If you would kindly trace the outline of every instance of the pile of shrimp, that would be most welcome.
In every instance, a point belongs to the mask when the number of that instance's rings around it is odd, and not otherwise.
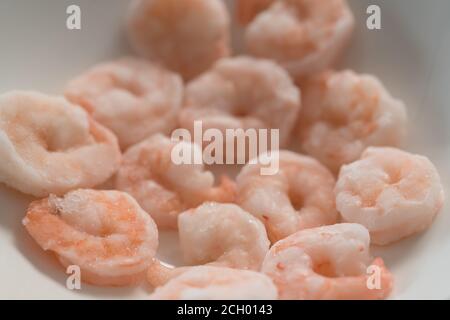
[[[126,24],[130,42],[137,55],[100,63],[69,82],[62,97],[27,91],[14,91],[0,95],[0,182],[23,193],[36,197],[26,211],[23,224],[27,232],[42,249],[54,255],[64,268],[74,265],[79,266],[82,281],[91,285],[114,287],[146,284],[149,299],[383,299],[389,297],[395,285],[394,276],[381,258],[370,255],[371,245],[387,245],[422,232],[430,227],[444,203],[444,192],[437,169],[429,159],[400,149],[407,132],[407,106],[399,99],[394,97],[377,77],[350,70],[335,70],[337,61],[348,45],[354,26],[354,17],[346,0],[234,0],[235,13],[229,11],[222,0],[135,0],[130,7]],[[218,176],[210,167],[198,162],[178,164],[173,161],[173,150],[200,154],[203,146],[194,142],[176,141],[169,137],[175,128],[193,131],[194,121],[203,121],[207,128],[223,132],[228,129],[279,129],[281,149],[258,154],[240,169],[239,174]],[[160,259],[159,233],[168,229],[177,233],[185,266],[173,266]],[[247,54],[236,57],[231,50],[231,14],[243,26]],[[278,160],[275,174],[262,175],[262,159]]]

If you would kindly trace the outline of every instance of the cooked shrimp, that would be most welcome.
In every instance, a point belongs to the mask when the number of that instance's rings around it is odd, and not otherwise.
[[[124,156],[116,177],[116,188],[127,192],[137,199],[140,204],[153,218],[160,228],[176,228],[178,215],[183,211],[197,206],[205,201],[229,202],[234,200],[235,192],[233,182],[224,176],[219,186],[214,186],[214,176],[210,171],[205,171],[202,164],[175,164],[172,160],[172,150],[178,144],[163,135],[157,134],[128,149]],[[179,142],[185,144],[186,150],[191,150],[193,154],[198,146],[186,142]]]
[[[210,266],[191,267],[188,271],[172,279],[165,285],[156,289],[149,299],[172,300],[272,300],[277,298],[277,290],[271,279],[264,274],[252,271]]]
[[[61,97],[48,96],[37,92],[16,91],[0,95],[0,157],[2,161],[0,167],[0,181],[22,192],[39,197],[47,196],[51,193],[63,194],[70,190],[82,187],[93,187],[106,181],[118,168],[121,156],[116,137],[108,130],[90,118],[82,108],[71,104]]]
[[[404,104],[390,95],[377,78],[369,75],[359,75],[351,71],[333,72],[329,71],[316,76],[308,81],[302,86],[303,98],[303,108],[299,117],[298,128],[298,134],[303,150],[316,158],[337,174],[341,165],[357,160],[367,146],[396,146],[400,145],[406,133],[406,126],[407,118]]]
[[[135,0],[132,4],[128,21],[128,32],[130,43],[137,53],[152,60],[162,63],[168,68],[181,74],[187,80],[192,78],[208,69],[215,61],[230,54],[230,19],[224,3],[218,0]]]
[[[434,218],[444,203],[444,194],[439,175],[435,167],[426,157],[412,154],[393,148],[370,147],[362,155],[361,159],[348,165],[342,167],[335,190],[337,208],[345,221],[359,223],[365,226],[370,232],[373,244],[384,245],[422,231],[431,225]]]
[[[245,41],[248,52],[254,56],[272,59],[281,64],[296,79],[305,77],[328,68],[336,62],[347,44],[354,28],[354,18],[345,0],[284,0],[273,3],[267,10],[260,13],[248,26],[245,35]]]
[[[70,192],[60,199],[53,195],[44,199],[32,202],[23,221],[24,225],[30,234],[43,249],[53,251],[64,266],[73,265],[79,266],[81,270],[81,279],[86,282],[98,285],[110,285],[117,286],[133,284],[143,279],[147,268],[153,260],[158,244],[158,232],[156,226],[150,216],[140,208],[134,199],[125,193],[114,191],[102,191],[83,189]]]
[[[300,231],[276,243],[270,250],[263,263],[262,272],[271,277],[278,289],[280,299],[368,299],[381,299],[387,297],[392,290],[393,278],[391,274],[386,268],[381,258],[377,258],[371,263],[369,252],[370,237],[367,229],[358,224],[337,224],[335,225],[315,228]],[[369,265],[373,268],[374,272],[368,269]]]
[[[142,140],[154,133],[170,134],[177,125],[177,116],[182,102],[183,92],[183,82],[179,76],[149,62],[133,58],[124,58],[119,60],[100,64],[70,82],[66,88],[65,95],[67,99],[85,108],[92,116],[96,120],[110,129],[117,135],[121,147],[125,148]]]
[[[270,244],[263,224],[249,213],[245,211],[235,204],[223,204],[208,202],[196,208],[181,213],[178,218],[178,226],[181,248],[184,255],[185,262],[191,265],[209,264],[242,269],[246,269],[259,270],[263,259],[269,249]]]
[[[223,131],[227,129],[272,128],[280,130],[280,144],[286,144],[296,119],[300,106],[300,92],[286,72],[272,61],[247,57],[237,57],[221,60],[214,65],[212,69],[188,84],[185,93],[185,106],[179,118],[181,126],[193,130],[193,120],[201,120],[204,130],[211,128],[217,128]]]
[[[335,181],[331,173],[315,159],[288,151],[271,152],[270,157],[278,157],[279,167],[278,173],[274,175],[261,175],[261,161],[257,161],[257,164],[247,164],[237,177],[237,203],[243,208],[261,220],[265,225],[271,241],[275,242],[299,230],[324,225],[336,223],[338,216],[335,206],[333,190]]]
[[[236,14],[237,19],[241,24],[246,25],[252,21],[257,15],[268,8],[276,0],[235,0]]]

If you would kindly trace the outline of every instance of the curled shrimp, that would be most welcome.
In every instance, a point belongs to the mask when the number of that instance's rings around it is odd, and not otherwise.
[[[412,154],[393,148],[370,147],[362,154],[361,159],[348,165],[342,167],[335,190],[337,208],[345,221],[359,223],[365,226],[370,232],[373,244],[384,245],[422,231],[431,225],[434,218],[444,203],[444,193],[437,170],[434,166],[426,157]]]
[[[229,267],[233,268],[259,270],[263,259],[269,249],[270,244],[263,224],[257,219],[250,214],[234,204],[224,204],[208,202],[196,208],[181,213],[178,218],[178,228],[181,248],[184,256],[185,262],[191,265],[210,264]]]
[[[252,271],[210,266],[193,267],[184,273],[172,279],[165,285],[156,289],[149,299],[155,300],[253,300],[273,300],[277,298],[277,290],[271,279],[264,274]]]
[[[272,59],[276,61],[289,71],[296,80],[326,69],[333,65],[340,56],[347,44],[354,28],[354,17],[348,6],[346,0],[281,0],[273,3],[270,7],[259,14],[251,21],[246,30],[245,37],[245,42],[248,52],[254,56]]]
[[[154,133],[170,134],[177,125],[177,115],[181,106],[183,94],[183,83],[181,78],[177,75],[149,62],[134,58],[123,58],[119,60],[100,64],[71,81],[66,87],[65,94],[67,99],[85,108],[92,116],[96,120],[110,129],[117,135],[120,145],[123,149],[144,139]]]
[[[155,224],[149,215],[141,209],[135,200],[125,193],[114,191],[101,191],[85,189],[80,189],[71,192],[60,198],[53,195],[47,198],[32,202],[29,207],[23,223],[28,232],[43,249],[52,251],[56,254],[63,266],[76,265],[80,267],[82,280],[92,284],[108,286],[118,286],[134,284],[142,280],[145,276],[145,271],[150,264],[158,246],[158,232]]]
[[[235,7],[237,20],[243,25],[247,25],[249,23],[260,13],[268,8],[276,0],[235,0]]]
[[[36,92],[16,91],[0,95],[0,156],[2,160],[0,167],[0,181],[22,192],[39,197],[47,196],[51,193],[58,194],[63,194],[70,190],[82,187],[87,188],[101,184],[114,174],[120,163],[121,155],[116,137],[107,129],[90,118],[82,108],[71,104],[62,97],[49,96]]]
[[[263,263],[262,272],[268,275],[274,282],[278,289],[279,299],[297,299],[301,300],[332,299],[381,299],[387,297],[392,290],[393,278],[391,274],[386,268],[381,257],[371,261],[369,253],[370,236],[366,228],[358,224],[338,224],[334,225],[315,228],[300,231],[276,243],[270,250]]]
[[[294,125],[300,106],[300,92],[286,72],[272,61],[242,56],[219,60],[211,70],[188,83],[185,92],[185,104],[179,118],[180,125],[193,131],[194,120],[202,121],[203,129],[216,128],[222,131],[229,129],[272,128],[280,130],[280,144],[286,144]]]
[[[132,3],[128,20],[128,32],[130,43],[137,53],[154,61],[162,63],[170,69],[181,74],[187,80],[192,78],[208,69],[215,61],[230,54],[230,19],[226,8],[223,2],[219,0],[136,0]]]
[[[327,71],[312,78],[304,83],[302,87],[303,97],[303,108],[299,118],[297,132],[302,149],[319,160],[336,174],[342,165],[357,160],[367,146],[397,146],[401,144],[406,132],[406,126],[407,118],[404,104],[390,95],[378,79],[370,75],[359,75],[351,71],[343,71],[337,72]]]
[[[203,164],[176,164],[172,158],[173,148],[179,144],[160,134],[156,134],[129,148],[124,155],[122,163],[117,173],[115,184],[117,189],[130,193],[152,217],[160,228],[176,228],[178,215],[183,211],[197,206],[205,201],[229,202],[234,200],[235,195],[234,182],[223,176],[220,186],[214,186],[214,175],[210,172],[204,170]],[[192,150],[193,155],[196,151],[197,145],[185,142],[178,142],[185,145],[185,150]]]
[[[336,223],[338,216],[335,206],[333,190],[335,183],[334,177],[326,168],[313,158],[288,151],[280,151],[260,156],[267,156],[272,158],[277,157],[279,170],[275,175],[261,175],[261,161],[257,161],[256,164],[249,163],[242,169],[237,178],[237,202],[241,207],[260,219],[266,227],[270,240],[275,242],[299,230]]]

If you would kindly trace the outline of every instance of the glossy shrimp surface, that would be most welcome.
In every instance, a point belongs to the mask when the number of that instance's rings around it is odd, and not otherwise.
[[[435,167],[426,157],[409,153],[393,148],[384,148],[370,147],[362,155],[361,159],[342,168],[336,186],[336,205],[344,220],[362,224],[370,231],[372,242],[381,245],[387,244],[424,230],[429,227],[442,206],[444,201],[444,194],[439,175]]]
[[[270,240],[274,242],[302,229],[336,223],[338,216],[335,206],[333,190],[335,183],[334,177],[326,168],[313,158],[288,151],[281,151],[277,153],[273,152],[268,157],[278,157],[279,169],[275,175],[261,175],[261,160],[255,164],[247,164],[241,171],[237,178],[237,203],[244,209],[251,213],[262,221],[266,227]]]
[[[224,3],[220,0],[135,0],[131,6],[128,21],[128,34],[131,45],[138,54],[149,59],[163,64],[168,68],[182,75],[187,80],[192,78],[205,71],[217,60],[230,54],[230,29],[230,19]]]
[[[116,137],[107,129],[89,117],[83,109],[70,103],[62,97],[48,96],[37,92],[15,91],[0,96],[0,156],[2,160],[0,167],[0,181],[22,192],[39,197],[47,196],[51,193],[63,194],[70,190],[82,187],[89,188],[101,184],[114,174],[120,163],[121,155]]]
[[[248,25],[245,36],[245,41],[248,52],[252,55],[275,60],[288,70],[291,75],[296,79],[302,78],[326,69],[333,65],[340,56],[347,44],[354,28],[354,17],[345,0],[281,0],[275,2],[267,9],[257,15]]]
[[[75,265],[80,267],[82,280],[92,284],[108,286],[118,286],[135,284],[144,278],[146,269],[150,264],[158,246],[158,232],[155,224],[149,215],[141,209],[134,199],[125,193],[114,191],[100,191],[85,189],[80,189],[68,193],[63,197],[51,196],[44,199],[32,202],[23,221],[24,226],[32,237],[44,250],[54,252],[64,266]]]
[[[241,56],[221,60],[214,65],[212,69],[187,84],[185,95],[185,104],[179,119],[181,126],[193,130],[193,120],[202,121],[203,129],[216,128],[222,131],[228,129],[271,128],[280,130],[280,145],[286,144],[300,109],[300,92],[286,72],[276,64],[268,60]]]
[[[381,258],[371,259],[369,252],[370,237],[367,229],[358,224],[337,224],[329,226],[320,227],[300,231],[276,243],[270,250],[263,263],[262,272],[271,277],[278,289],[280,299],[300,300],[325,299],[381,299],[387,297],[392,290],[393,278],[391,274],[386,268]]]
[[[222,267],[203,266],[189,268],[189,270],[171,280],[163,286],[156,289],[149,299],[156,300],[272,300],[277,298],[277,290],[271,279],[265,275],[257,272],[245,270],[240,270]]]
[[[177,115],[181,106],[183,94],[183,83],[181,77],[154,64],[137,58],[123,58],[118,60],[99,64],[71,81],[65,89],[65,95],[67,99],[85,108],[92,117],[110,129],[117,135],[120,145],[123,149],[144,139],[150,135],[156,133],[170,134],[177,125]]]
[[[252,21],[258,14],[265,10],[273,4],[275,0],[235,0],[235,8],[237,20],[243,25],[246,25]]]
[[[207,202],[195,209],[189,210],[179,215],[178,220],[178,226],[181,248],[183,252],[186,263],[190,265],[210,264],[242,269],[246,269],[259,270],[263,259],[269,249],[270,244],[263,224],[257,219],[236,205]]]
[[[327,71],[312,78],[302,84],[303,100],[303,108],[298,120],[297,133],[303,150],[316,158],[337,174],[341,165],[357,160],[367,146],[399,146],[406,135],[407,118],[404,104],[390,95],[378,79],[370,75],[357,74],[352,71],[343,71],[337,72]]]
[[[122,163],[116,176],[115,188],[130,193],[152,217],[160,228],[170,228],[175,229],[177,225],[177,217],[181,212],[199,205],[205,201],[232,202],[235,197],[235,189],[234,182],[224,177],[219,186],[214,186],[215,177],[210,171],[206,171],[202,164],[177,164],[173,161],[172,152],[177,143],[159,133],[133,146],[124,154]],[[180,142],[184,145],[187,153],[190,149],[193,154],[199,147],[192,143]]]

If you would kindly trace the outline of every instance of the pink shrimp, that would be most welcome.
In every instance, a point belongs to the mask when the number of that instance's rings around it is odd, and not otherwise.
[[[44,250],[49,250],[55,253],[63,266],[76,265],[80,267],[82,280],[89,283],[105,286],[120,286],[134,284],[143,280],[147,267],[151,264],[158,245],[158,232],[155,224],[149,215],[141,209],[134,199],[125,193],[114,191],[100,191],[83,189],[70,192],[60,199],[53,195],[44,199],[32,202],[23,221],[25,227],[29,233]]]

